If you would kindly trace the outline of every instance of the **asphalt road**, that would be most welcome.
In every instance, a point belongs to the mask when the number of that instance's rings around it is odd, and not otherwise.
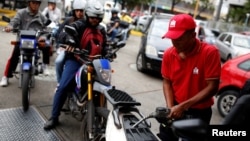
[[[127,45],[123,48],[117,53],[117,58],[112,64],[114,71],[112,78],[112,82],[117,88],[125,91],[133,97],[142,104],[139,108],[142,112],[142,113],[146,115],[154,111],[156,107],[161,106],[165,106],[165,103],[162,90],[162,79],[152,74],[144,74],[137,71],[135,66],[136,56],[139,46],[140,37],[131,35],[127,42]],[[36,87],[32,89],[31,100],[31,105],[33,105],[37,108],[44,119],[49,119],[51,110],[54,92],[56,85],[56,81],[54,69],[54,64],[55,54],[51,59],[50,69],[51,75],[47,76],[40,75],[36,79]],[[9,87],[0,87],[0,110],[18,107],[21,107],[21,91],[18,87],[18,80],[15,78],[11,78]],[[81,123],[69,115],[62,113],[60,117],[60,125],[56,129],[61,136],[67,141],[79,141],[79,132]],[[10,55],[13,47],[9,44],[11,40],[15,39],[15,34],[2,32],[2,27],[0,27],[0,67],[0,74],[3,74],[7,59]],[[219,124],[222,119],[218,114],[216,107],[214,104],[213,109],[213,115],[212,119],[211,124]],[[153,119],[151,119],[152,126],[151,130],[155,133],[159,132],[158,131],[158,123]]]

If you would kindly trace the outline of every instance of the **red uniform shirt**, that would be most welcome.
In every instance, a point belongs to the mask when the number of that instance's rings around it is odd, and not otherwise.
[[[174,92],[174,98],[176,102],[180,103],[192,97],[205,88],[207,84],[205,80],[214,79],[219,79],[220,77],[221,66],[220,61],[220,57],[218,49],[206,43],[197,40],[196,47],[185,59],[181,59],[177,51],[174,47],[167,49],[164,53],[162,64],[161,72],[163,77],[169,79],[172,83],[173,88]],[[214,103],[213,98],[210,99],[202,103],[194,105],[190,108],[196,108],[198,109],[210,107]]]

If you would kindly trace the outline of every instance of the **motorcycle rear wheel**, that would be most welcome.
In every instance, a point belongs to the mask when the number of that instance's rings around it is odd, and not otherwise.
[[[28,71],[24,71],[22,75],[22,100],[23,110],[26,111],[29,109],[30,92],[30,88],[31,76],[29,72]]]

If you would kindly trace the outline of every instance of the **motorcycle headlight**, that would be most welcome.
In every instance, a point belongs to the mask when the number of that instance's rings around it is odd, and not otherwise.
[[[157,56],[157,51],[155,47],[151,45],[147,45],[146,48],[146,55],[155,56]]]
[[[111,74],[112,74],[111,70],[105,69],[100,69],[100,73],[103,80],[109,83],[111,82]]]
[[[35,40],[29,39],[21,39],[20,47],[23,48],[31,49],[35,48]]]

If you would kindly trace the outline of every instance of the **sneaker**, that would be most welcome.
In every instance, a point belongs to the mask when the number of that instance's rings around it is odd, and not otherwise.
[[[0,86],[5,87],[8,85],[8,78],[5,76],[3,76],[0,83]]]
[[[43,72],[44,70],[43,74],[44,72],[44,75],[48,76],[46,75],[50,75],[50,72],[47,65],[45,65]]]

